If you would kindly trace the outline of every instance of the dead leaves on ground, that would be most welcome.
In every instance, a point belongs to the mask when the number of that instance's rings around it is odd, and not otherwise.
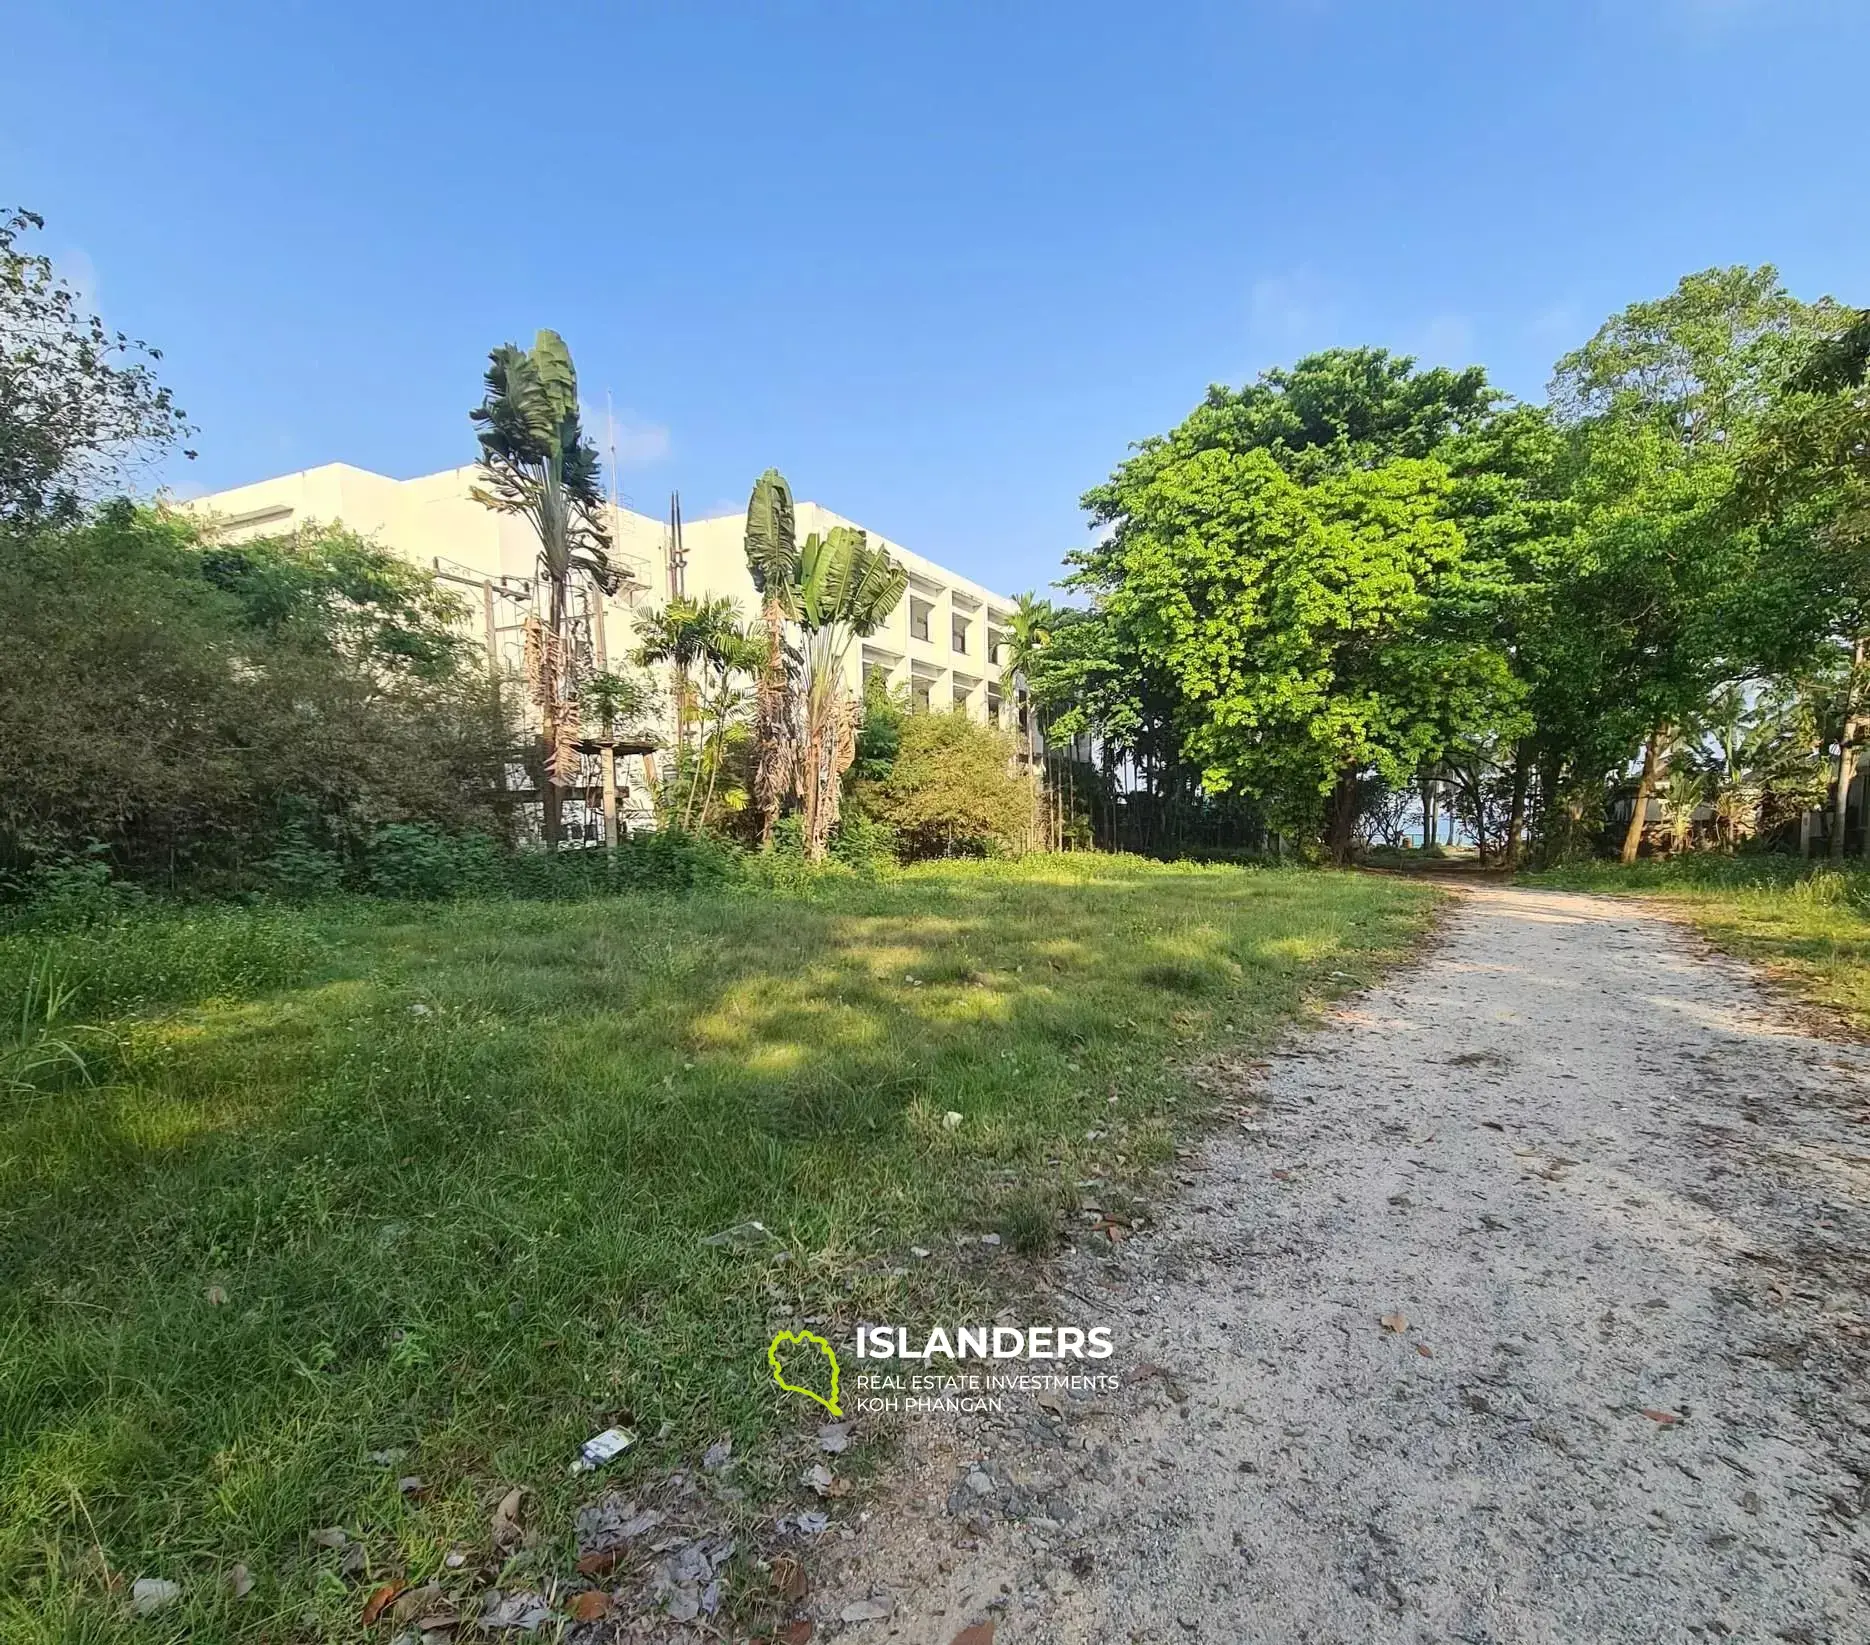
[[[808,1588],[807,1574],[802,1560],[790,1553],[782,1553],[773,1560],[771,1572],[772,1587],[789,1603],[796,1604],[805,1598]]]
[[[390,1581],[380,1584],[368,1597],[362,1610],[362,1622],[366,1627],[373,1626],[383,1614],[407,1588],[407,1584],[401,1581]]]

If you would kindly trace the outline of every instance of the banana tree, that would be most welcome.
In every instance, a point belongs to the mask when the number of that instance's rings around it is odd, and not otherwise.
[[[469,413],[479,432],[481,482],[471,494],[488,508],[525,517],[539,539],[539,574],[548,594],[545,619],[528,625],[527,680],[540,714],[545,755],[544,831],[547,844],[556,847],[561,833],[562,786],[571,779],[578,760],[578,663],[568,634],[573,580],[585,578],[609,595],[620,581],[609,560],[610,542],[596,450],[581,428],[575,371],[567,346],[556,332],[541,329],[530,351],[508,343],[490,352],[483,402]]]
[[[909,574],[880,546],[872,547],[864,531],[840,525],[824,536],[809,535],[800,551],[796,586],[797,619],[805,635],[800,751],[800,780],[806,857],[821,861],[841,810],[840,781],[855,755],[855,704],[843,688],[844,669],[852,640],[873,634],[892,613],[906,590]]]
[[[794,711],[792,658],[786,643],[785,624],[798,618],[799,553],[796,540],[793,501],[789,485],[776,469],[769,468],[756,480],[747,509],[744,550],[751,577],[762,600],[761,618],[765,650],[756,679],[754,714],[755,741],[752,802],[759,820],[761,846],[769,846],[778,814],[792,788],[796,772],[799,742]]]

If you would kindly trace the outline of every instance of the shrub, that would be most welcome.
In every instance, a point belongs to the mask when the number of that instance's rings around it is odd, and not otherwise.
[[[830,842],[830,853],[833,859],[865,874],[874,874],[895,864],[901,842],[895,829],[888,823],[855,809],[845,813]]]
[[[1034,818],[1031,786],[1013,769],[1014,745],[1009,734],[957,712],[910,715],[901,725],[898,751],[885,780],[858,785],[859,809],[896,830],[904,860],[933,857],[1004,855],[1021,851],[1029,843]]]

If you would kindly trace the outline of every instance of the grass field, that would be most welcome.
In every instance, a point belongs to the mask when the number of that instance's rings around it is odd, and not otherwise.
[[[491,1499],[523,1483],[541,1540],[518,1558],[564,1570],[572,1506],[595,1487],[566,1473],[583,1438],[626,1417],[645,1438],[610,1477],[665,1469],[731,1432],[752,1494],[780,1489],[779,1442],[812,1419],[766,1379],[762,1354],[774,1319],[879,1317],[967,1282],[951,1234],[1001,1227],[1011,1246],[1037,1247],[1081,1177],[1144,1177],[1199,1104],[1179,1071],[1204,1047],[1259,1045],[1314,992],[1366,978],[1408,946],[1435,894],[1397,879],[1084,858],[934,867],[792,895],[741,892],[543,903],[375,904],[153,918],[82,933],[0,938],[0,984],[17,1007],[0,1082],[0,1633],[9,1639],[341,1638],[361,1633],[357,1580],[435,1574],[450,1547],[485,1547]],[[307,1534],[337,1524],[363,1542],[370,1567],[348,1585]],[[179,1605],[131,1623],[124,1592],[137,1576],[180,1582]],[[750,1248],[705,1246],[703,1237],[755,1217],[774,1237]],[[256,1584],[240,1602],[223,1585],[238,1563]]]
[[[1652,895],[1680,912],[1722,949],[1759,964],[1798,995],[1832,1010],[1856,1031],[1870,1035],[1870,870],[1854,866],[1841,871],[1788,858],[1734,858],[1691,856],[1663,862],[1640,862],[1627,868],[1607,863],[1583,864],[1528,877],[1529,883],[1579,890]]]

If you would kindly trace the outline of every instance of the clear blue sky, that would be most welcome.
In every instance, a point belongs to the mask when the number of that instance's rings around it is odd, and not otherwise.
[[[799,491],[1005,591],[1046,583],[1085,530],[1075,501],[1139,437],[1173,423],[1204,390],[1330,343],[1378,342],[1456,364],[1480,360],[1513,392],[1538,397],[1553,359],[1613,309],[1713,263],[1775,261],[1795,291],[1870,301],[1867,0],[1254,0],[1212,4],[918,0],[526,6],[233,0],[221,6],[14,0],[3,28],[9,80],[0,118],[0,192],[48,217],[47,245],[90,284],[107,319],[163,345],[168,376],[202,433],[177,487],[208,490],[337,459],[406,477],[471,459],[470,406],[487,348],[550,324],[570,341],[589,403],[611,394],[625,426],[622,492],[652,515],[678,486],[691,516],[739,505],[759,469],[778,464]]]

